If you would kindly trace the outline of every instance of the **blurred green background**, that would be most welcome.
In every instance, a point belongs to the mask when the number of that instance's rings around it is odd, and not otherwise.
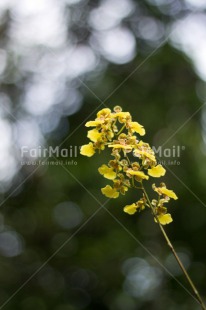
[[[131,191],[118,199],[107,201],[100,191],[108,182],[98,174],[97,168],[108,160],[103,154],[89,158],[69,153],[67,158],[63,155],[57,158],[35,157],[31,150],[41,150],[45,148],[60,146],[60,150],[74,150],[87,143],[85,121],[94,119],[98,110],[106,106],[112,108],[116,105],[121,105],[124,111],[130,111],[134,119],[145,126],[147,133],[144,140],[157,148],[162,145],[162,150],[180,148],[180,156],[159,156],[168,169],[165,179],[168,188],[174,189],[179,199],[168,206],[174,220],[166,229],[180,257],[202,295],[206,298],[206,248],[205,244],[206,226],[206,160],[206,111],[205,107],[206,93],[206,5],[204,0],[150,0],[146,1],[124,0],[103,0],[99,1],[85,0],[1,0],[0,5],[0,196],[1,201],[0,226],[0,309],[43,310],[139,310],[147,309],[162,310],[185,309],[190,310],[201,309],[190,293],[190,289],[148,210],[132,217],[122,212],[124,206],[137,200],[137,193]],[[46,163],[38,164],[39,159]]]

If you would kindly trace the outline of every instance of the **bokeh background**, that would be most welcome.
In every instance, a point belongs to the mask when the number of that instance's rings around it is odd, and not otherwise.
[[[171,202],[169,209],[175,221],[166,227],[179,255],[202,295],[206,298],[206,248],[205,244],[206,226],[206,157],[206,0],[147,0],[142,1],[128,0],[0,0],[0,7],[0,212],[0,309],[43,310],[126,310],[147,309],[161,310],[185,309],[190,310],[201,309],[190,293],[190,289],[149,212],[130,217],[122,212],[123,207],[137,199],[137,193],[130,192],[124,197],[109,201],[102,207],[106,200],[99,190],[108,182],[98,174],[97,169],[106,160],[105,155],[88,158],[79,155],[55,158],[22,157],[21,148],[38,149],[50,146],[70,150],[87,142],[85,124],[87,120],[94,119],[97,111],[106,105],[111,108],[119,104],[147,129],[146,141],[157,147],[161,145],[165,148],[181,147],[181,157],[164,158],[168,171],[165,179],[169,188],[173,189],[179,197],[178,201]],[[56,164],[37,164],[40,158],[46,163]]]

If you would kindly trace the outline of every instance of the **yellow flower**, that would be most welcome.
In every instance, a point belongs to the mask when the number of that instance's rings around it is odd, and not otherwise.
[[[145,209],[145,201],[143,198],[138,201],[137,202],[137,206],[140,212],[141,211]]]
[[[115,148],[119,149],[119,148],[128,150],[132,150],[133,147],[130,145],[116,144],[111,144],[107,146],[110,147]]]
[[[101,174],[106,178],[111,180],[115,179],[116,175],[116,174],[113,169],[114,168],[110,168],[106,165],[102,165],[98,170],[100,174]]]
[[[166,171],[162,166],[162,164],[161,166],[160,164],[150,169],[148,169],[148,174],[153,177],[160,177],[165,175]]]
[[[96,129],[91,129],[93,130],[89,130],[87,136],[91,141],[96,142],[102,137],[102,134]]]
[[[105,108],[101,110],[97,113],[97,118],[106,118],[110,116],[111,112],[112,111],[108,108]]]
[[[149,145],[149,144],[142,141],[139,141],[139,142],[135,144],[133,153],[134,155],[135,156],[140,158],[144,160],[145,165],[147,165],[151,166],[156,165],[156,160],[154,152],[150,146]]]
[[[131,130],[132,133],[136,132],[137,133],[141,135],[141,136],[145,135],[145,131],[144,127],[137,122],[129,122],[128,125]]]
[[[170,198],[173,198],[175,200],[179,199],[178,198],[174,192],[174,191],[167,189],[165,185],[161,187],[156,187],[154,184],[153,187],[154,191],[156,191],[159,195],[163,195],[162,194]]]
[[[130,205],[126,205],[123,210],[124,212],[130,214],[128,215],[132,215],[137,212],[137,205],[134,203]]]
[[[169,197],[174,199],[175,200],[179,199],[178,198],[174,192],[175,191],[170,190],[165,187],[161,187],[160,189],[159,187],[160,192],[165,195]]]
[[[82,155],[90,157],[94,155],[95,151],[95,150],[92,143],[90,142],[91,143],[81,146],[80,153]]]
[[[128,191],[128,187],[126,186],[121,186],[120,188],[120,192],[122,195],[126,195],[124,194]]]
[[[84,125],[87,127],[95,127],[103,123],[103,120],[96,120],[94,121],[89,121]]]
[[[106,133],[106,136],[107,140],[111,141],[114,136],[114,134],[112,130],[108,130]]]
[[[161,225],[165,225],[171,223],[173,220],[171,216],[171,214],[167,213],[168,214],[163,214],[157,215],[157,217]],[[157,221],[154,217],[155,222],[157,222]]]
[[[137,171],[130,169],[129,169],[126,171],[127,175],[131,175],[129,176],[133,175],[136,176],[141,179],[146,179],[147,180],[150,178],[148,176],[143,173],[145,172],[139,171],[137,169]]]
[[[125,112],[119,111],[121,112],[113,113],[113,117],[123,117],[125,118],[131,115],[130,114],[129,112]]]
[[[118,198],[119,194],[119,192],[117,192],[117,190],[113,188],[109,185],[105,185],[107,186],[101,189],[101,190],[104,195],[109,198]]]
[[[131,116],[129,112],[123,112],[119,111],[121,112],[114,113],[111,115],[115,118],[118,118],[118,121],[121,123],[126,123],[128,119],[129,121],[131,118]]]
[[[135,149],[133,153],[135,157],[143,157],[143,156],[147,158],[153,162],[155,163],[156,162],[156,158],[155,158],[154,154],[153,154],[150,152],[142,151],[138,149]]]

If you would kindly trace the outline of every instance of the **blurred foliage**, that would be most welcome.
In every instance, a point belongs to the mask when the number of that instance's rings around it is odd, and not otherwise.
[[[41,73],[49,80],[52,73],[58,72],[58,62],[44,63],[54,52],[54,57],[64,50],[64,44],[50,47],[40,43],[20,46],[15,37],[11,35],[17,17],[11,7],[1,11],[0,36],[0,45],[7,53],[7,64],[1,76],[1,116],[10,123],[12,134],[10,140],[12,147],[8,156],[15,155],[16,164],[13,175],[7,180],[2,179],[1,195],[0,238],[0,309],[43,310],[93,310],[180,309],[199,309],[199,305],[167,271],[171,272],[184,286],[189,287],[171,254],[149,212],[132,217],[123,214],[122,208],[136,199],[136,193],[131,191],[126,197],[106,202],[99,189],[105,185],[105,180],[99,175],[97,169],[106,160],[98,155],[92,160],[79,156],[72,158],[78,165],[22,165],[18,150],[23,143],[32,142],[36,139],[35,126],[28,134],[28,139],[19,143],[18,124],[27,120],[31,125],[34,120],[40,134],[39,145],[61,145],[61,149],[79,146],[86,143],[86,131],[84,125],[86,120],[93,119],[98,109],[103,108],[104,104],[111,108],[118,104],[126,111],[130,111],[134,119],[145,126],[149,143],[157,147],[162,144],[166,148],[181,146],[181,157],[169,158],[181,164],[170,164],[167,157],[160,157],[165,161],[167,169],[166,182],[177,193],[179,200],[171,204],[174,222],[166,229],[192,278],[203,295],[206,289],[206,274],[204,237],[206,229],[205,193],[206,169],[204,135],[202,123],[204,108],[200,110],[202,103],[197,95],[197,88],[200,82],[192,67],[191,61],[167,42],[158,48],[159,44],[165,39],[166,33],[159,39],[152,41],[138,35],[138,23],[146,16],[154,19],[166,29],[171,23],[191,11],[185,3],[175,0],[160,5],[154,5],[155,1],[134,1],[131,13],[119,22],[134,34],[137,46],[134,57],[128,62],[118,64],[103,55],[100,48],[95,48],[91,43],[91,37],[97,33],[88,22],[90,12],[99,5],[100,1],[74,1],[72,6],[69,1],[65,1],[63,23],[67,30],[65,45],[90,44],[98,59],[96,67],[87,72],[80,73],[73,77],[66,74],[67,69],[65,61],[65,71],[57,74],[54,84],[60,82],[64,87],[62,95],[59,89],[53,109],[37,114],[30,112],[35,109],[36,100],[29,111],[23,104],[24,98],[29,86],[36,79],[41,82]],[[67,114],[62,107],[74,95],[74,90],[81,98]],[[48,121],[52,129],[46,131],[43,125]],[[56,161],[54,157],[47,162]],[[104,204],[109,213],[101,206]],[[64,161],[72,159],[60,158]],[[44,73],[40,70],[44,66]]]

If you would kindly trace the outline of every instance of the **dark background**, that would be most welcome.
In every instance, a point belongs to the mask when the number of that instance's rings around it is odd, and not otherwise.
[[[151,215],[147,210],[132,217],[122,212],[124,206],[137,200],[138,193],[130,191],[118,199],[107,201],[100,191],[108,182],[98,174],[97,168],[108,160],[105,153],[89,158],[79,155],[75,157],[41,158],[46,163],[39,166],[36,162],[38,158],[22,157],[22,146],[28,149],[60,146],[60,150],[74,148],[87,143],[85,121],[94,119],[98,110],[119,105],[126,111],[130,111],[134,119],[145,126],[147,133],[143,140],[157,147],[162,145],[164,149],[180,146],[181,156],[159,158],[166,161],[167,173],[164,179],[168,187],[175,191],[179,199],[169,204],[169,210],[174,220],[166,229],[180,257],[202,295],[206,297],[206,253],[205,240],[206,226],[205,192],[206,173],[205,148],[206,113],[205,106],[206,90],[205,86],[206,72],[205,58],[206,52],[205,6],[204,1],[152,0],[144,1],[124,0],[106,1],[72,0],[16,1],[2,0],[0,6],[0,188],[1,196],[0,239],[0,309],[43,310],[84,310],[189,309],[201,309],[190,293],[190,289]]]

